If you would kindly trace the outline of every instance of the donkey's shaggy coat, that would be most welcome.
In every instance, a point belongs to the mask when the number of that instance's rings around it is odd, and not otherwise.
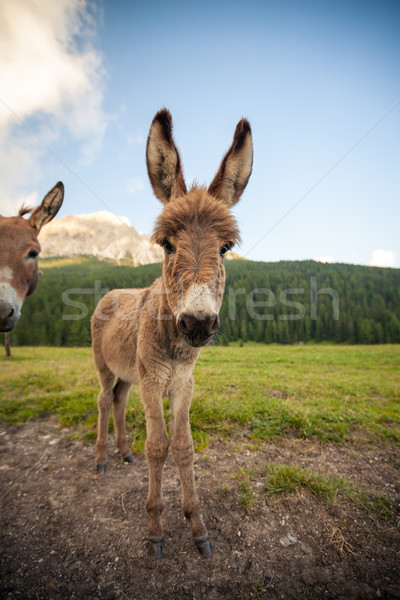
[[[225,284],[224,255],[239,239],[238,227],[229,209],[239,200],[251,173],[253,152],[250,125],[244,118],[237,124],[232,145],[222,162],[216,176],[208,189],[195,187],[187,191],[182,171],[180,157],[173,140],[171,115],[165,108],[154,116],[147,143],[147,165],[149,177],[155,194],[165,206],[155,225],[153,240],[165,248],[162,276],[147,289],[115,290],[107,294],[99,303],[92,318],[92,346],[101,385],[98,401],[99,413],[96,463],[99,472],[105,472],[108,422],[112,405],[117,444],[126,462],[133,462],[125,428],[125,409],[130,387],[134,382],[139,384],[146,416],[147,436],[145,448],[149,471],[149,488],[146,504],[150,540],[157,556],[162,556],[163,532],[161,516],[163,510],[162,487],[162,473],[170,444],[174,460],[179,470],[183,496],[182,505],[196,544],[203,556],[211,556],[211,550],[206,529],[201,516],[193,469],[193,444],[189,421],[189,411],[193,390],[193,368],[201,349],[219,329],[219,313]],[[169,400],[171,442],[167,432],[163,415],[163,399],[166,395]]]

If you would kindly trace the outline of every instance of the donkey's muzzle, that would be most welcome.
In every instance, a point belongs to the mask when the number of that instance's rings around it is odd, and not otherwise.
[[[190,314],[191,313],[184,313],[179,316],[177,323],[179,331],[183,334],[185,338],[191,346],[198,347],[204,346],[210,339],[220,328],[220,322],[218,314],[215,313],[207,316]]]
[[[0,301],[0,331],[4,332],[8,332],[12,330],[18,320],[18,312],[12,304],[7,301]]]

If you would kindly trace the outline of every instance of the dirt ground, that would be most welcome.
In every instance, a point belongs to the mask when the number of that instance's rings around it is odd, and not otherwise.
[[[164,479],[165,513],[165,549],[163,558],[157,560],[150,555],[146,538],[146,516],[144,506],[147,487],[147,466],[144,456],[139,456],[135,465],[123,465],[110,440],[108,473],[99,477],[94,470],[94,447],[72,439],[67,430],[60,430],[52,419],[17,428],[2,426],[0,430],[1,529],[0,536],[1,598],[46,599],[208,599],[318,599],[325,598],[350,599],[400,598],[400,532],[398,518],[400,514],[400,451],[390,445],[324,445],[312,440],[285,439],[280,442],[267,443],[255,451],[241,450],[217,440],[212,441],[206,450],[197,454],[195,467],[199,493],[213,548],[213,557],[205,559],[198,554],[180,508],[180,487],[175,465],[168,459]],[[270,497],[262,493],[262,479],[251,482],[257,494],[257,503],[248,511],[240,504],[238,493],[239,481],[235,476],[241,468],[261,468],[270,461],[294,463],[332,475],[348,478],[365,490],[375,490],[393,499],[395,515],[388,520],[373,520],[360,507],[338,502],[330,506],[306,492],[280,497]]]

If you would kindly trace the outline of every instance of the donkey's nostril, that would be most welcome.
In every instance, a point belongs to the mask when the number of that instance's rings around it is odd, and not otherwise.
[[[6,321],[13,318],[16,314],[16,310],[12,303],[7,301],[2,301],[0,298],[0,321]]]
[[[178,321],[178,327],[181,332],[185,334],[190,334],[194,326],[195,319],[189,315],[187,314],[183,314],[179,316]]]
[[[209,329],[210,336],[216,333],[219,330],[220,326],[220,320],[218,315],[215,315],[215,317],[212,321],[212,316],[210,319],[211,325]]]

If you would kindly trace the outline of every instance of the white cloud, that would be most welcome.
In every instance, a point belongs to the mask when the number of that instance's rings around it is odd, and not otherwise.
[[[131,134],[127,134],[126,138],[126,142],[128,146],[134,146],[139,145],[145,142],[146,138],[146,136],[142,133],[136,133],[132,135]]]
[[[127,189],[128,193],[133,194],[140,190],[144,189],[145,187],[143,180],[138,177],[135,177],[128,182],[128,185]]]
[[[316,258],[315,261],[323,263],[333,263],[334,261],[332,256],[321,256],[323,257]]]
[[[397,261],[397,254],[392,250],[376,249],[372,252],[369,264],[369,266],[386,267],[396,267]]]
[[[96,7],[85,0],[1,0],[0,5],[0,162],[1,166],[0,187],[0,212],[15,201],[20,186],[34,185],[40,176],[39,162],[46,149],[38,138],[21,121],[27,122],[50,146],[62,137],[81,142],[81,158],[88,160],[100,149],[107,120],[103,108],[103,84],[105,75],[100,54],[94,47],[95,21],[91,12]]]

